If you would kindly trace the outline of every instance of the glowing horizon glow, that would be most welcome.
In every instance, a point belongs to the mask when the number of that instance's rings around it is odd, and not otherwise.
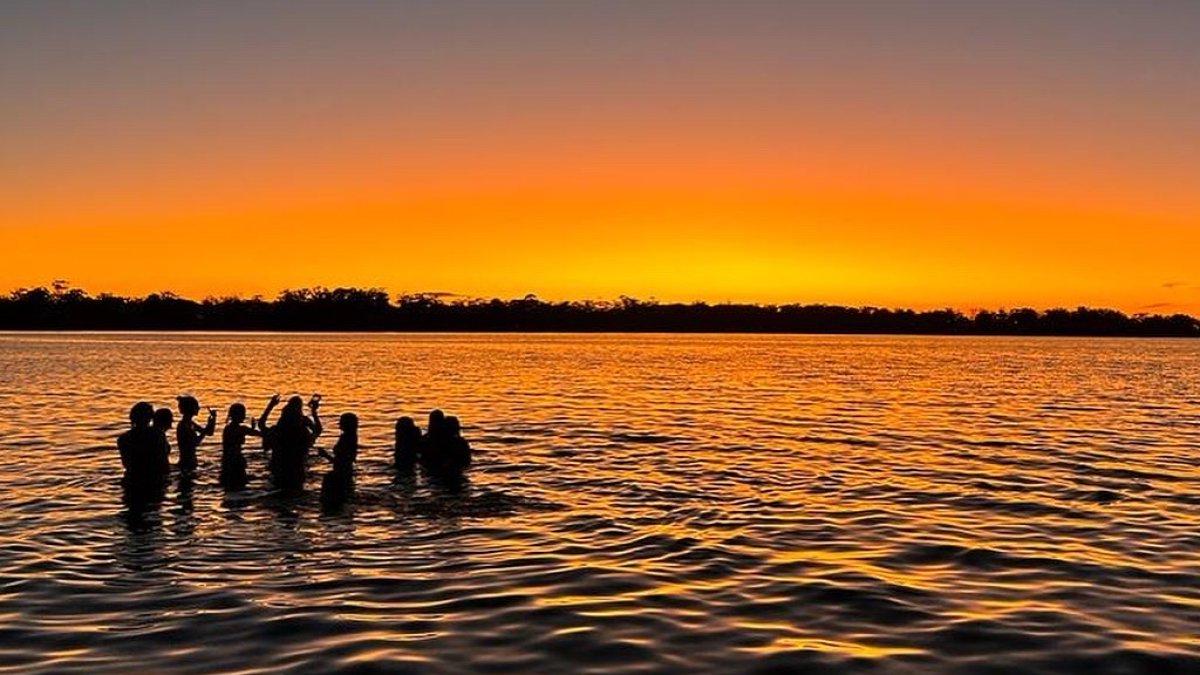
[[[1087,306],[1200,314],[1200,162],[1193,141],[1200,137],[1199,7],[1182,4],[1143,6],[1102,3],[795,3],[343,4],[265,2],[239,8],[17,3],[0,8],[0,119],[4,124],[0,180],[0,289],[47,284],[59,277],[91,292],[267,295],[302,286],[377,286],[396,292],[443,291],[478,297],[616,298],[968,308]]]

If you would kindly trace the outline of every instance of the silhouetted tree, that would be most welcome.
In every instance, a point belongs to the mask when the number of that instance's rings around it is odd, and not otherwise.
[[[953,334],[973,335],[1063,335],[1200,337],[1200,321],[1187,315],[1128,315],[1112,310],[1081,307],[1073,310],[1058,308],[1041,312],[1027,308],[978,312],[969,316],[951,309],[918,312],[908,309],[791,304],[782,305],[667,303],[622,296],[615,301],[547,302],[531,294],[514,300],[466,298],[445,299],[445,294],[405,294],[392,301],[384,289],[334,288],[317,287],[284,290],[273,302],[262,298],[210,297],[198,302],[165,291],[136,299],[107,294],[93,296],[60,280],[50,288],[19,289],[0,299],[0,329],[191,330],[454,331],[568,331]]]

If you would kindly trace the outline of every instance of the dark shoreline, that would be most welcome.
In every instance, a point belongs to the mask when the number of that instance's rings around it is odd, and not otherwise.
[[[1199,337],[1194,335],[1082,334],[936,333],[799,331],[783,332],[738,330],[720,331],[678,330],[515,330],[488,329],[468,330],[308,329],[212,329],[204,328],[170,329],[155,328],[151,329],[31,328],[0,328],[0,336],[47,335],[96,335],[101,336],[136,335],[251,336],[301,336],[305,335],[324,336],[418,336],[491,335],[572,336],[675,336],[750,336],[875,337],[1011,338],[1082,339],[1144,340],[1177,340],[1187,342]]]
[[[435,294],[401,295],[394,300],[382,289],[320,288],[285,291],[275,299],[213,298],[197,301],[166,293],[130,298],[106,294],[92,296],[79,289],[20,289],[0,298],[0,331],[174,331],[384,333],[628,333],[830,335],[878,335],[1120,337],[1200,338],[1200,320],[1187,315],[1129,315],[1114,310],[1089,308],[1037,310],[1027,308],[966,313],[950,309],[921,311],[898,309],[807,304],[763,305],[752,304],[662,303],[623,297],[613,302],[548,302],[532,296],[513,300],[456,299],[450,302]]]

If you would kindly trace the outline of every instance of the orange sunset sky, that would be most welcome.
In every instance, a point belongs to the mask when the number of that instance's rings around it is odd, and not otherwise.
[[[160,3],[14,2],[0,5],[0,291],[63,279],[93,292],[273,295],[283,288],[313,285],[383,286],[393,292],[441,291],[488,297],[613,298],[621,294],[670,300],[801,302],[956,308],[1096,305],[1137,311],[1200,313],[1200,4],[1188,2],[347,2]]]

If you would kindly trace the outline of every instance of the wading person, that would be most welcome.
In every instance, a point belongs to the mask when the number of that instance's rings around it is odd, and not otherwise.
[[[129,414],[130,428],[118,437],[117,444],[124,471],[122,483],[128,495],[149,495],[160,489],[165,481],[167,474],[163,467],[167,451],[165,438],[153,426],[154,410],[152,405],[146,402],[139,402],[132,407]]]
[[[194,417],[199,414],[201,409],[198,400],[192,396],[179,396],[177,401],[181,418],[176,427],[176,437],[179,454],[179,468],[181,473],[190,474],[194,472],[197,465],[197,449],[202,441],[215,433],[216,421],[216,410],[210,407],[208,420],[204,427],[200,427],[195,421]]]
[[[162,407],[154,411],[153,423],[152,425],[156,432],[162,436],[165,450],[162,455],[161,469],[164,474],[169,474],[170,470],[170,452],[171,448],[170,439],[170,433],[174,427],[173,414],[169,408]]]
[[[411,417],[404,416],[398,419],[395,424],[394,469],[399,472],[411,472],[415,468],[418,458],[418,451],[421,441],[421,432]]]
[[[442,471],[450,475],[460,475],[471,465],[472,455],[470,444],[461,434],[461,425],[459,419],[454,416],[448,416],[445,422],[446,429],[445,433]]]
[[[222,452],[220,474],[220,482],[225,488],[237,490],[245,487],[247,480],[247,466],[243,451],[245,441],[248,436],[260,436],[261,432],[252,424],[248,426],[244,424],[246,417],[246,407],[240,403],[230,405],[227,417],[227,423],[222,432]]]
[[[321,501],[326,508],[336,507],[342,504],[353,494],[354,482],[354,468],[358,451],[358,417],[352,413],[343,413],[339,419],[339,427],[341,434],[335,445],[331,454],[321,450],[321,455],[332,463],[332,468],[324,477],[322,482]]]
[[[425,433],[421,436],[417,454],[420,465],[427,471],[435,471],[442,463],[441,452],[444,446],[445,414],[439,409],[434,409],[429,413],[428,424]]]
[[[308,453],[317,437],[323,432],[319,416],[320,394],[314,394],[308,404],[311,414],[311,418],[304,414],[304,402],[300,396],[292,396],[285,405],[275,425],[263,431],[270,454],[270,468],[273,481],[278,488],[289,491],[302,489],[306,478],[306,468]],[[263,415],[262,419],[266,418],[273,407],[278,404],[279,398],[277,394],[272,399]]]
[[[430,413],[430,426],[419,447],[419,460],[423,469],[433,477],[444,479],[454,479],[460,477],[471,464],[472,454],[470,444],[461,436],[461,426],[457,417],[444,415],[439,409]]]

